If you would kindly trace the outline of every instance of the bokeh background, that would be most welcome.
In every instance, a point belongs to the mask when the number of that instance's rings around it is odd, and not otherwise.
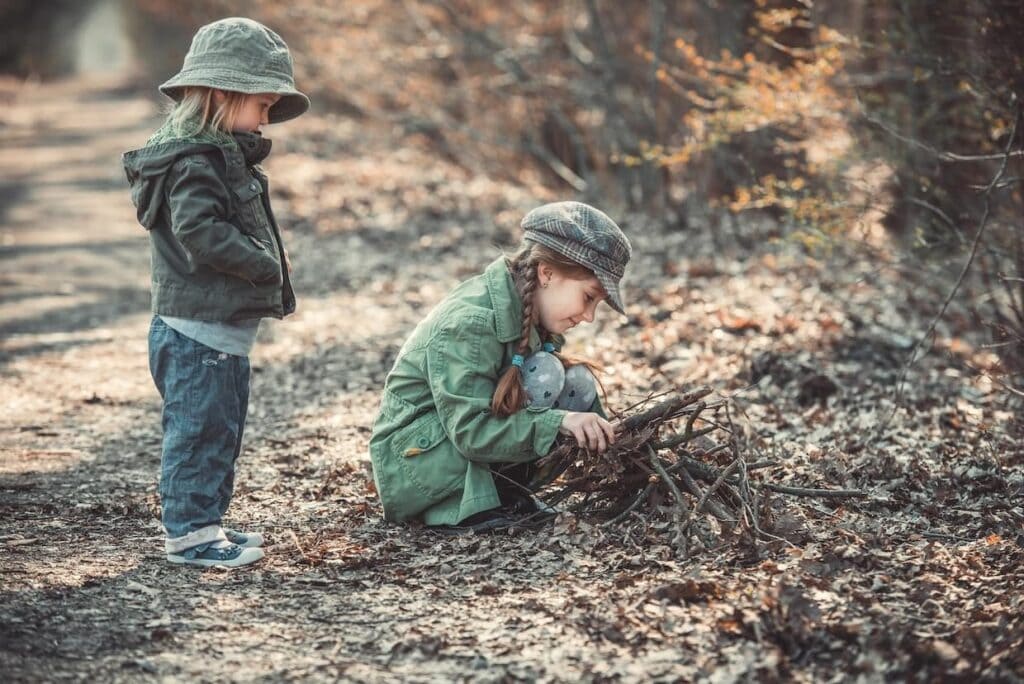
[[[822,3],[791,0],[723,1],[527,1],[496,4],[466,1],[368,0],[332,3],[99,1],[38,3],[7,0],[0,7],[0,68],[12,78],[48,80],[78,74],[122,74],[124,86],[152,96],[154,86],[176,70],[195,26],[221,16],[246,12],[278,28],[296,52],[297,76],[325,120],[388,133],[393,147],[415,150],[417,164],[447,163],[468,173],[517,185],[533,195],[573,195],[615,210],[637,211],[676,231],[710,233],[721,246],[791,239],[814,251],[852,246],[878,250],[879,267],[900,269],[910,291],[941,297],[951,289],[977,237],[970,273],[956,292],[951,313],[987,335],[1011,384],[1019,382],[1022,330],[1020,153],[1014,152],[994,184],[1006,148],[1021,148],[1012,140],[1024,74],[1020,47],[1024,8],[1011,0],[939,4],[922,0]],[[338,149],[329,127],[304,132],[290,149],[325,161],[295,185],[320,187],[316,194],[293,189],[297,219],[317,231],[345,230],[383,188],[371,188],[361,197],[331,190],[330,159],[355,151]],[[404,210],[444,212],[452,208],[434,197],[403,198]],[[475,203],[480,213],[523,210],[486,200]]]

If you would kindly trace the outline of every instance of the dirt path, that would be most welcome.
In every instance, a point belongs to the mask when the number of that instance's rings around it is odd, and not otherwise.
[[[550,597],[559,577],[594,565],[554,553],[522,554],[514,540],[471,539],[450,541],[382,526],[367,485],[366,441],[379,385],[403,333],[458,275],[465,275],[466,249],[445,240],[399,269],[373,229],[329,238],[295,235],[291,243],[302,300],[301,313],[284,323],[266,325],[254,359],[253,399],[232,519],[267,533],[269,558],[255,570],[235,573],[184,571],[162,561],[155,488],[159,449],[159,403],[145,366],[148,313],[148,241],[133,219],[118,155],[143,141],[157,120],[155,106],[116,82],[74,82],[22,88],[5,116],[0,164],[4,169],[2,382],[0,570],[3,578],[3,669],[16,680],[86,677],[106,680],[155,675],[218,680],[317,674],[358,679],[483,677],[551,675],[585,657],[587,634],[567,635]],[[525,615],[539,612],[544,618],[524,629]]]
[[[272,133],[279,144],[269,166],[287,222],[301,305],[296,317],[265,325],[254,355],[253,398],[231,522],[267,533],[269,557],[253,570],[191,572],[162,560],[155,485],[159,458],[159,402],[147,371],[148,242],[133,216],[118,154],[141,143],[156,123],[156,106],[121,81],[79,81],[7,89],[0,125],[0,397],[0,668],[6,681],[185,679],[210,680],[498,681],[779,680],[813,681],[862,675],[866,681],[1020,672],[1021,627],[1019,498],[1022,462],[1012,416],[981,381],[929,360],[911,377],[923,394],[890,437],[867,451],[857,441],[884,414],[886,390],[896,376],[912,318],[893,286],[872,286],[812,261],[766,254],[730,259],[686,232],[663,233],[634,222],[636,303],[627,322],[609,318],[577,342],[579,351],[608,365],[612,405],[635,402],[638,393],[699,382],[734,391],[749,383],[750,359],[766,359],[774,374],[745,394],[749,435],[782,465],[773,472],[781,481],[872,490],[867,503],[802,502],[783,509],[775,541],[752,551],[726,540],[721,549],[685,563],[644,535],[611,543],[599,529],[567,515],[541,534],[451,539],[382,524],[369,483],[366,444],[381,382],[406,331],[452,284],[486,264],[514,232],[516,214],[536,201],[519,188],[497,186],[346,120],[315,114]],[[800,374],[825,371],[838,381],[837,398],[804,405]]]

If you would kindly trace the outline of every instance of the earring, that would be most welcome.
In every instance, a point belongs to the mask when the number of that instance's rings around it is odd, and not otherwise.
[[[546,282],[542,283],[542,288],[547,288],[549,283],[547,280]]]

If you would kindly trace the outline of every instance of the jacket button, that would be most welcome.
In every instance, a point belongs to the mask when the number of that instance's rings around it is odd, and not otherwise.
[[[251,183],[250,185],[250,189],[253,191],[257,191],[257,187],[256,183]]]
[[[429,439],[425,436],[418,437],[417,443],[420,448],[426,448],[430,443]]]

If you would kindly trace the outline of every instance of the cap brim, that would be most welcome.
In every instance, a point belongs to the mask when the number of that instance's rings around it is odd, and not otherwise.
[[[282,94],[280,100],[271,107],[268,113],[268,119],[270,123],[278,123],[298,117],[307,111],[310,106],[310,101],[305,94],[296,91],[292,93]]]
[[[612,276],[600,270],[594,270],[595,275],[601,284],[607,294],[607,301],[609,306],[621,314],[625,315],[619,280]]]
[[[230,90],[251,94],[271,93],[280,95],[280,99],[271,108],[268,114],[269,123],[278,123],[295,118],[306,112],[310,106],[310,100],[306,95],[297,90],[279,90],[256,87],[243,89],[237,87]],[[187,74],[180,73],[158,87],[160,92],[175,101],[180,101],[184,94],[184,88],[191,86],[216,87],[206,83],[193,82],[197,79],[190,79]]]

